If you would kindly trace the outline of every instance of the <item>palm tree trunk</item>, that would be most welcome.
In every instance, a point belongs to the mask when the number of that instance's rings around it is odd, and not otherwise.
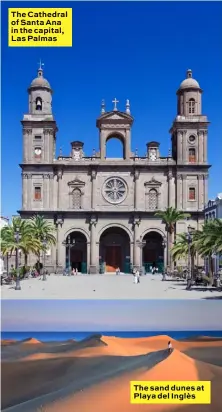
[[[171,271],[172,269],[172,257],[171,253],[172,243],[172,233],[170,232],[168,232],[168,264],[170,268]]]
[[[26,253],[24,256],[24,265],[27,266],[28,259],[28,255]]]
[[[194,276],[194,270],[195,258],[195,254],[191,253],[191,276],[192,280]]]
[[[211,255],[209,255],[209,282],[211,286],[213,282],[213,259]]]

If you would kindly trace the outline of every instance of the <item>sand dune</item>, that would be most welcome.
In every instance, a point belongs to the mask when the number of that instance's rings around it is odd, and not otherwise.
[[[222,367],[214,364],[220,364],[222,349],[222,341],[211,339],[198,339],[194,341],[177,341],[167,336],[129,339],[98,335],[94,335],[80,342],[67,342],[51,344],[33,344],[33,353],[24,350],[25,342],[15,346],[21,351],[22,359],[13,361],[13,354],[12,360],[2,363],[2,404],[3,410],[10,412],[37,412],[41,410],[45,412],[71,412],[75,409],[79,412],[89,412],[89,401],[95,412],[141,412],[141,410],[149,412],[175,411],[188,412],[219,412],[222,408],[222,401],[220,397],[220,389],[222,385]],[[142,405],[129,405],[129,380],[212,380],[212,405]],[[166,349],[168,340],[170,339],[175,349],[169,357]],[[214,358],[212,363],[202,362],[210,359]],[[193,351],[193,358],[188,355]],[[8,349],[11,350],[13,346],[9,345]],[[3,352],[8,348],[3,347]],[[39,409],[42,404],[44,409]],[[198,355],[202,360],[198,360]]]

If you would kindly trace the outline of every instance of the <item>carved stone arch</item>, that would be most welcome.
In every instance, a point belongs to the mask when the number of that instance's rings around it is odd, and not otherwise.
[[[104,226],[98,233],[98,234],[97,242],[99,242],[101,236],[107,229],[112,228],[118,227],[119,228],[123,230],[128,234],[131,243],[132,241],[133,243],[133,235],[129,228],[128,228],[124,225],[120,223],[112,223]]]
[[[156,232],[162,236],[164,239],[165,234],[163,230],[160,229],[155,227],[151,227],[151,228],[144,230],[142,234],[141,233],[142,240],[148,233],[152,232]]]
[[[72,227],[68,229],[64,234],[64,241],[66,240],[67,236],[73,232],[79,232],[83,234],[86,238],[87,242],[90,242],[90,234],[84,229],[77,227]]]
[[[107,158],[107,144],[110,140],[115,139],[119,140],[121,142],[122,146],[122,155],[125,160],[126,156],[126,138],[125,134],[124,134],[119,131],[114,129],[115,130],[113,130],[105,135],[105,141],[104,139],[105,147],[105,155]]]

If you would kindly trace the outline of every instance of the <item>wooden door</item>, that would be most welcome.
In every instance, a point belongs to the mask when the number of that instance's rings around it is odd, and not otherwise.
[[[121,263],[122,265],[121,258],[121,246],[115,245],[111,245],[106,247],[105,259],[106,265],[106,272],[115,272],[116,268],[121,268]]]

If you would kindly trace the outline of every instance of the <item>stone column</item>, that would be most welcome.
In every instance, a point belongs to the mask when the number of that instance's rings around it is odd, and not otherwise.
[[[49,205],[49,176],[50,175],[47,174],[43,175],[43,207],[44,209],[48,209]]]
[[[61,188],[62,174],[62,170],[58,170],[57,175],[57,180],[58,184],[57,189],[57,209],[60,209],[61,207]]]
[[[203,199],[204,205],[207,205],[208,199],[208,175],[203,175],[203,195],[204,193]]]
[[[203,202],[203,177],[202,175],[198,175],[198,210],[203,210],[203,205],[204,207]]]
[[[199,156],[199,163],[203,163],[203,132],[201,129],[198,133],[198,140]]]
[[[186,210],[187,204],[187,188],[186,183],[187,185],[186,175],[182,175],[182,209],[185,210]]]
[[[173,171],[169,170],[168,175],[168,207],[171,207],[173,205],[173,201],[172,196],[173,195],[172,190],[172,172]]]
[[[94,216],[92,216],[90,220],[90,274],[96,274],[97,272],[97,257],[96,250],[97,252],[96,241],[96,230],[97,218]]]
[[[51,173],[49,176],[49,208],[50,210],[54,210],[54,175]]]
[[[22,174],[22,209],[27,209],[28,197],[28,175],[26,174]],[[30,192],[29,195],[30,197]]]
[[[203,162],[206,163],[207,163],[207,130],[204,130],[203,135]]]
[[[140,265],[140,249],[137,243],[137,241],[139,241],[140,240],[139,233],[140,218],[135,218],[133,223],[134,229],[134,237],[133,260],[133,266],[137,269],[139,269]]]
[[[178,163],[181,163],[182,161],[182,146],[183,144],[182,133],[181,131],[177,131],[177,139],[178,155],[177,153],[178,159]]]
[[[177,188],[176,192],[177,194],[176,204],[176,208],[180,210],[182,209],[182,175],[178,174],[180,175],[177,175],[176,180]]]
[[[96,171],[94,170],[92,170],[91,175],[91,209],[95,210],[96,194],[96,187],[95,183],[97,182],[95,182],[96,176]]]
[[[184,130],[182,135],[183,137],[182,136],[183,142],[183,163],[186,163],[187,161],[187,147],[186,136],[187,130]]]
[[[105,130],[101,130],[100,133],[100,154],[101,160],[104,160],[106,156],[106,147],[105,134]]]
[[[125,157],[128,161],[130,159],[131,155],[131,133],[130,129],[127,129],[126,132],[126,136],[124,144],[125,146]]]
[[[27,205],[27,209],[30,210],[32,209],[33,197],[32,179],[32,175],[30,174],[28,174],[27,191],[27,199],[28,197]]]
[[[139,206],[139,197],[140,199],[139,192],[139,171],[137,170],[135,170],[134,179],[134,209],[137,210]]]

